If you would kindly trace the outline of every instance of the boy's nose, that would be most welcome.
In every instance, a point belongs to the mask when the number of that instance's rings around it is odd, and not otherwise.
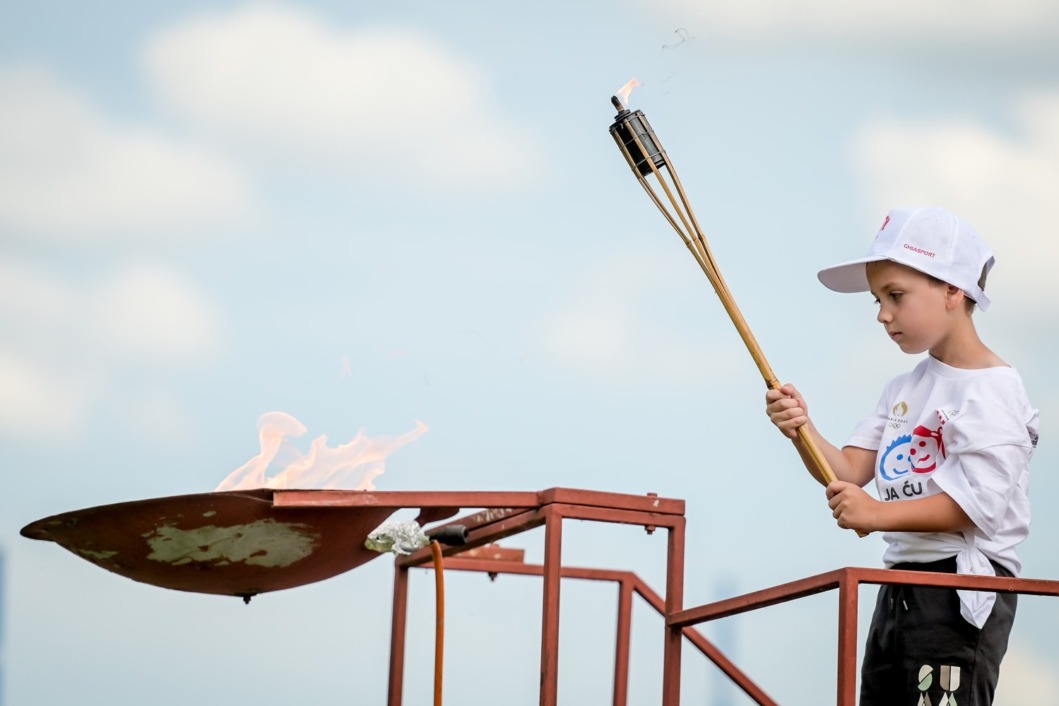
[[[884,307],[880,307],[877,316],[877,321],[884,324],[888,323],[893,318],[890,314]]]

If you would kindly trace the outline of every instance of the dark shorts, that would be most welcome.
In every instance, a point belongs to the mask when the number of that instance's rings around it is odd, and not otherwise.
[[[989,706],[992,702],[1016,609],[1017,594],[999,592],[990,616],[981,630],[961,617],[956,589],[912,586],[883,585],[880,589],[866,644],[861,673],[860,706],[915,706],[922,704],[950,703],[952,696],[958,706]],[[937,562],[897,564],[893,569],[956,573],[955,557]],[[1008,570],[994,563],[997,576],[1012,576]]]

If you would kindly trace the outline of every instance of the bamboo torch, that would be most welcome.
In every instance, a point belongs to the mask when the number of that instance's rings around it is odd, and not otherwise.
[[[694,214],[674,167],[642,111],[628,109],[617,95],[610,98],[618,113],[609,130],[640,184],[654,203],[681,238],[711,283],[769,388],[778,389],[781,385],[771,368],[729,290]],[[797,429],[799,438],[820,475],[829,483],[837,478],[826,459],[803,425]],[[617,92],[627,100],[628,91],[636,84],[634,80]],[[662,194],[654,188],[648,178],[653,177]]]

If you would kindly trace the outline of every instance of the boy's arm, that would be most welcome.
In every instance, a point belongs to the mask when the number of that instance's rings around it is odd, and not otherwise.
[[[805,427],[820,449],[838,480],[854,484],[858,487],[864,486],[874,478],[874,464],[876,452],[852,446],[847,446],[840,449],[829,442],[819,433],[810,420]],[[822,485],[827,485],[827,481],[819,473],[809,453],[802,443],[799,437],[795,436],[792,440],[804,464],[814,478]]]
[[[972,528],[974,523],[952,497],[943,492],[926,497],[896,502],[882,502],[870,496],[859,487],[837,480],[827,487],[827,496],[835,518],[840,527],[868,533],[877,531],[892,532],[896,531],[919,532],[954,532]]]
[[[824,486],[827,481],[820,476],[812,459],[797,433],[798,428],[804,425],[806,430],[818,447],[839,480],[863,486],[874,478],[875,451],[849,446],[840,449],[829,442],[819,433],[809,418],[805,401],[792,385],[787,384],[776,390],[769,390],[766,396],[766,411],[773,423],[787,436],[791,438],[805,466],[813,477]]]

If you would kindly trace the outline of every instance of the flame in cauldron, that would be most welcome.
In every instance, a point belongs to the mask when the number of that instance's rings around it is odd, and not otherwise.
[[[314,439],[308,452],[303,454],[286,439],[304,434],[308,429],[293,416],[282,412],[271,412],[261,416],[258,422],[260,453],[230,474],[215,490],[220,491],[242,490],[254,488],[274,488],[374,490],[373,480],[385,471],[385,460],[394,451],[418,438],[429,428],[417,420],[415,429],[395,437],[368,438],[361,429],[350,442],[333,447],[328,447],[326,434]],[[282,468],[276,472],[274,466]]]

